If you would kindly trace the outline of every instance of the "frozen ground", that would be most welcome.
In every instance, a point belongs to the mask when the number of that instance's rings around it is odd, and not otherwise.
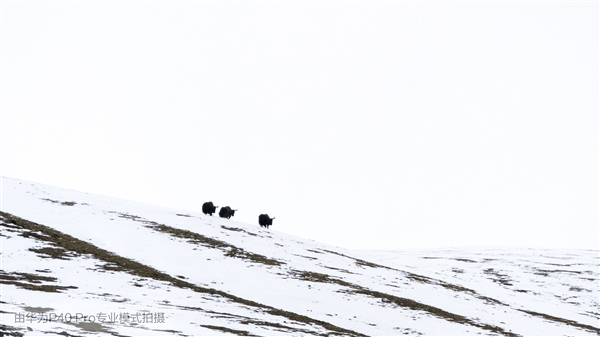
[[[599,251],[575,250],[503,249],[465,249],[422,251],[353,251],[326,245],[278,232],[276,224],[268,230],[256,225],[94,195],[2,177],[2,209],[0,215],[2,250],[0,333],[11,336],[156,335],[279,335],[305,336],[475,335],[528,336],[550,335],[600,335],[599,274]]]

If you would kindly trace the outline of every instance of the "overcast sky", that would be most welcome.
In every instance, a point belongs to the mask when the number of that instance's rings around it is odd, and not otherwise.
[[[557,247],[600,249],[599,203],[599,2],[580,2],[193,2],[1,2],[1,175],[200,213],[203,201],[239,209],[235,220],[256,224],[261,212],[276,218],[272,229],[348,248],[377,249],[484,246]]]

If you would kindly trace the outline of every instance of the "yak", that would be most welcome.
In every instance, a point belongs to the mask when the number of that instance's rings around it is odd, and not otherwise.
[[[212,216],[212,214],[216,212],[216,208],[219,206],[214,206],[212,202],[210,200],[209,202],[205,202],[202,207],[202,209],[203,213]]]
[[[262,227],[268,228],[271,224],[272,226],[272,220],[276,218],[271,218],[266,214],[262,214],[260,215],[259,216],[259,225]]]
[[[219,215],[221,218],[225,218],[229,219],[230,217],[234,216],[236,210],[233,209],[229,206],[224,206],[226,207],[222,207],[219,213]]]

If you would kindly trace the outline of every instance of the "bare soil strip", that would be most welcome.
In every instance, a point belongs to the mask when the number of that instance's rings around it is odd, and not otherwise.
[[[579,323],[575,321],[561,318],[545,314],[531,311],[527,310],[518,309],[518,310],[529,314],[534,316],[541,317],[548,320],[556,322],[559,322],[564,324],[594,332],[595,333],[600,335],[600,328],[584,324]]]

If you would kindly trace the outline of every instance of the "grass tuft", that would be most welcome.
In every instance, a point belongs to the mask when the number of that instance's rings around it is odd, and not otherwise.
[[[66,250],[62,248],[45,247],[43,248],[31,248],[28,250],[39,254],[37,255],[43,258],[51,258],[64,260],[68,260],[72,257],[75,257]]]
[[[14,272],[16,273],[8,273],[4,271],[0,271],[0,283],[4,284],[13,285],[24,289],[36,291],[53,292],[61,292],[61,290],[76,289],[78,288],[74,286],[63,286],[47,284],[42,284],[42,281],[51,282],[56,282],[57,279],[53,277],[44,276],[26,273]]]
[[[249,332],[241,330],[236,330],[224,327],[211,325],[200,325],[203,327],[210,329],[219,331],[236,335],[241,336],[258,336],[256,335],[250,334]]]

